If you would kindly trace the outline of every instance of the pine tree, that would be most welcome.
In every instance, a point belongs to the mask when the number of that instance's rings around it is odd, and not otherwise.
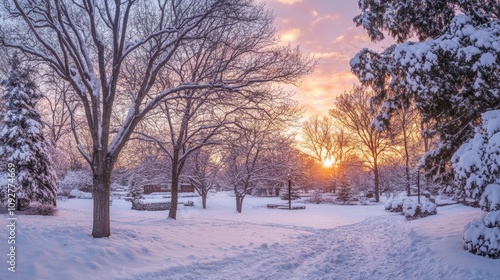
[[[43,126],[40,115],[35,107],[37,102],[42,96],[36,92],[36,87],[30,75],[30,71],[22,67],[18,58],[14,56],[11,61],[11,68],[7,78],[3,83],[4,89],[2,97],[5,111],[0,128],[0,158],[4,158],[7,162],[15,165],[17,198],[37,203],[56,205],[56,176],[52,166],[48,143],[45,139],[42,130]]]
[[[446,184],[453,184],[453,172],[449,163],[453,154],[460,146],[474,135],[474,126],[481,118],[481,113],[500,108],[500,44],[500,6],[496,0],[477,1],[411,0],[398,1],[394,0],[384,1],[362,0],[358,2],[362,12],[353,21],[365,28],[373,41],[381,40],[385,31],[401,44],[390,46],[380,53],[366,49],[359,52],[350,62],[354,73],[364,86],[371,86],[376,94],[372,101],[382,105],[378,116],[374,123],[380,128],[388,127],[391,115],[396,111],[414,106],[421,114],[426,129],[425,134],[438,142],[426,155],[424,161],[426,172]],[[419,42],[404,42],[415,36],[419,38]]]
[[[351,186],[348,181],[346,177],[346,174],[342,171],[340,171],[340,173],[338,177],[337,182],[338,193],[337,200],[342,202],[344,204],[349,204],[349,203],[352,199]]]
[[[463,238],[465,248],[472,253],[493,258],[500,258],[500,237],[497,232],[500,232],[500,157],[499,159],[500,149],[499,143],[500,135],[500,110],[493,110],[482,114],[482,125],[476,127],[474,137],[462,145],[457,151],[452,158],[452,162],[455,173],[455,177],[459,185],[455,191],[462,196],[471,199],[475,199],[481,208],[485,213],[465,226]]]
[[[138,184],[136,180],[132,180],[129,190],[128,196],[132,198],[134,201],[138,200],[143,199],[143,194],[142,196],[143,191],[141,186]]]
[[[353,71],[363,85],[372,87],[376,94],[371,101],[383,105],[374,123],[379,129],[387,128],[391,116],[395,111],[414,106],[421,113],[426,135],[432,137],[438,143],[424,157],[425,172],[449,186],[444,190],[459,196],[476,199],[486,213],[464,227],[464,247],[472,253],[500,259],[500,238],[498,232],[500,225],[500,187],[498,179],[498,143],[500,96],[500,12],[499,0],[468,1],[462,0],[390,0],[386,1],[360,0],[359,5],[362,13],[353,19],[358,26],[362,25],[372,39],[376,41],[383,39],[383,31],[387,32],[401,44],[392,46],[379,53],[365,49],[359,52],[350,62]],[[416,35],[420,42],[404,42]],[[477,126],[482,121],[483,127]]]

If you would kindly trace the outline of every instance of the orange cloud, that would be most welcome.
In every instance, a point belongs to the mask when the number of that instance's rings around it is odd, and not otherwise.
[[[357,79],[350,71],[323,73],[316,73],[321,71],[316,71],[309,76],[304,78],[303,78],[300,86],[295,89],[296,93],[294,97],[296,100],[306,108],[306,117],[316,114],[327,114],[329,109],[331,109],[334,105],[336,97],[345,91],[350,89],[353,85],[358,83]]]
[[[301,79],[300,86],[287,88],[296,92],[294,99],[306,108],[305,117],[315,114],[326,114],[334,105],[335,97],[345,91],[352,89],[353,84],[359,84],[358,80],[351,72],[349,61],[360,50],[366,47],[376,50],[393,43],[386,41],[376,44],[372,43],[364,30],[356,27],[352,20],[359,12],[357,1],[293,0],[262,0],[275,12],[276,18],[275,24],[278,29],[283,44],[299,45],[303,52],[319,59],[317,66],[313,73]]]
[[[312,52],[309,54],[316,58],[323,59],[331,59],[335,61],[336,62],[345,61],[349,61],[351,58],[352,57],[345,54],[346,53],[331,51],[333,52]]]
[[[285,42],[291,42],[297,40],[301,32],[301,30],[297,28],[293,29],[291,29],[286,31],[282,34],[281,35],[281,40]]]

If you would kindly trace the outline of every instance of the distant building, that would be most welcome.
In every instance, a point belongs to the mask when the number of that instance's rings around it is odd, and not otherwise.
[[[171,192],[171,182],[167,182],[169,183],[159,185],[155,184],[151,184],[143,185],[144,193],[145,194],[150,194],[154,192]],[[194,186],[191,184],[187,182],[181,182],[178,191],[180,193],[194,192],[195,190]]]

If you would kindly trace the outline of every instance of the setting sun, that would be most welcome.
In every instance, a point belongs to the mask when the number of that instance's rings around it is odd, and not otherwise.
[[[331,167],[333,166],[335,162],[335,158],[334,157],[330,157],[330,158],[324,160],[323,162],[323,166],[326,167]]]

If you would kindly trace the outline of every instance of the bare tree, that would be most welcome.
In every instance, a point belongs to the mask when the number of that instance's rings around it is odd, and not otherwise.
[[[302,146],[310,155],[312,157],[321,163],[332,158],[336,147],[334,140],[334,134],[335,128],[332,118],[327,116],[320,117],[319,115],[314,115],[303,123],[301,134],[304,139]]]
[[[303,123],[301,134],[303,140],[300,144],[306,153],[321,164],[323,171],[328,173],[329,188],[335,190],[338,183],[343,175],[341,173],[341,165],[352,157],[354,148],[351,142],[350,136],[342,124],[330,116],[322,116],[316,115],[309,118],[309,120]]]
[[[409,106],[404,106],[401,110],[395,113],[393,118],[392,129],[400,132],[398,135],[403,148],[402,152],[404,160],[405,187],[408,197],[411,193],[411,172],[414,167],[418,165],[418,161],[422,157],[424,150],[423,151],[422,133],[420,125],[421,121],[417,110]]]
[[[236,139],[227,142],[227,152],[224,161],[224,178],[226,185],[230,186],[234,191],[236,202],[236,211],[241,214],[243,202],[246,195],[252,192],[258,185],[267,184],[271,182],[280,183],[284,181],[287,175],[295,171],[288,161],[280,158],[287,147],[283,144],[289,142],[289,138],[283,132],[290,121],[296,119],[298,111],[292,107],[284,106],[279,110],[269,111],[263,112],[258,110],[256,115],[241,117],[238,121],[238,129],[233,133],[237,135]]]
[[[220,136],[224,131],[233,121],[230,117],[236,108],[241,105],[237,103],[233,106],[229,106],[232,103],[222,97],[226,96],[229,100],[232,95],[225,91],[221,92],[210,90],[210,93],[206,92],[202,93],[195,91],[184,92],[181,97],[161,103],[158,107],[155,114],[144,120],[144,126],[147,130],[137,131],[138,138],[155,143],[161,152],[168,158],[171,184],[171,205],[169,211],[169,218],[176,219],[178,199],[178,187],[186,164],[191,155],[196,158],[202,148],[219,144]],[[223,105],[227,102],[228,107]]]
[[[202,205],[203,209],[206,209],[208,192],[213,189],[217,184],[217,178],[222,164],[220,155],[217,155],[217,151],[212,147],[203,149],[200,149],[193,153],[189,161],[189,166],[187,174],[184,177],[193,185],[195,189],[202,198]]]
[[[374,188],[376,202],[380,201],[379,163],[380,157],[383,153],[389,150],[393,144],[393,138],[389,130],[377,130],[372,124],[375,114],[371,109],[370,102],[371,94],[359,87],[355,87],[352,91],[344,93],[337,97],[334,109],[330,109],[330,115],[334,118],[353,134],[357,136],[353,139],[359,148],[358,152],[360,152],[368,163],[374,174]]]
[[[227,156],[225,160],[226,165],[225,172],[226,184],[232,187],[234,191],[236,202],[236,211],[241,214],[244,197],[248,194],[256,187],[259,182],[267,178],[265,172],[268,166],[263,159],[263,154],[272,150],[271,139],[269,140],[270,130],[254,127],[245,129],[240,131],[240,136],[238,140],[229,144]]]
[[[310,65],[305,62],[299,51],[286,47],[273,47],[274,33],[271,14],[251,0],[229,0],[99,1],[85,0],[80,3],[69,1],[26,1],[14,0],[5,5],[1,12],[8,17],[0,25],[0,46],[19,49],[36,60],[47,64],[61,77],[69,83],[80,100],[92,141],[92,147],[90,153],[84,150],[76,133],[77,148],[92,168],[94,182],[93,195],[94,203],[92,235],[97,238],[110,236],[110,175],[121,151],[139,122],[163,100],[175,98],[179,92],[215,88],[237,92],[241,92],[255,85],[270,82],[292,82],[308,71]],[[199,44],[207,37],[223,40],[227,28],[238,30],[230,34],[252,43],[250,48],[238,52],[239,45],[226,45],[235,49],[231,57],[214,67],[210,65],[214,75],[179,79],[169,71],[167,65],[172,63],[179,66],[190,59],[173,59],[184,57],[179,53],[181,46]],[[112,124],[113,111],[125,109],[127,113],[120,123]],[[261,32],[248,37],[245,32],[248,25]],[[115,102],[126,97],[128,101],[126,106],[115,106]],[[197,55],[204,57],[212,54],[208,51]]]
[[[49,70],[43,82],[40,86],[45,93],[42,100],[43,104],[43,112],[45,119],[44,123],[49,132],[50,139],[53,145],[56,146],[60,139],[66,135],[71,134],[70,117],[69,108],[65,104],[67,101],[66,95],[68,95],[71,90],[71,86],[56,76],[54,72]]]

